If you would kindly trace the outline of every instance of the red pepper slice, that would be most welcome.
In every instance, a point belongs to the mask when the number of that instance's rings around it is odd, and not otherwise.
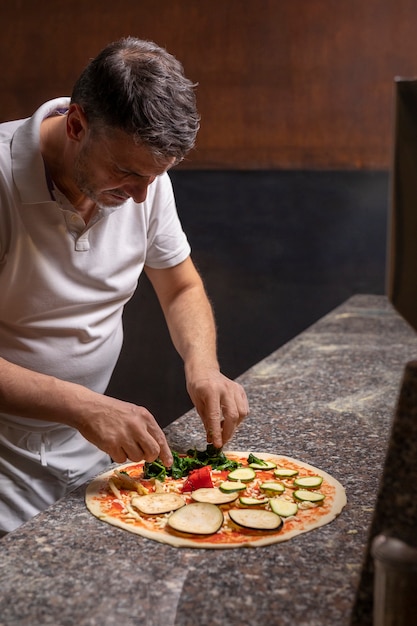
[[[193,470],[189,474],[187,479],[182,488],[182,492],[190,492],[200,488],[212,488],[213,484],[211,478],[211,466],[204,466],[204,467]]]

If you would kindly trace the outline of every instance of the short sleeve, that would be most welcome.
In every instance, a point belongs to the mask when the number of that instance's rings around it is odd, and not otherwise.
[[[148,240],[147,251],[145,263],[150,267],[157,269],[172,267],[184,261],[190,254],[190,246],[181,224],[178,214],[171,182],[168,174],[162,174],[157,180],[146,201],[147,209],[149,213]]]

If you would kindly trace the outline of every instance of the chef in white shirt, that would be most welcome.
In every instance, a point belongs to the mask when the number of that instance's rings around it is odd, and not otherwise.
[[[190,255],[190,247],[179,220],[168,172],[193,148],[200,121],[195,104],[194,86],[184,75],[181,63],[156,44],[128,37],[107,46],[85,68],[74,87],[71,98],[59,98],[43,104],[32,117],[0,125],[0,535],[9,532],[106,467],[112,459],[117,462],[161,459],[168,467],[173,459],[163,432],[152,414],[144,407],[104,395],[123,343],[122,314],[124,305],[132,297],[142,270],[147,274],[158,296],[173,342],[183,360],[187,390],[204,424],[208,441],[221,448],[249,411],[244,388],[221,373],[216,352],[216,333],[211,306]]]

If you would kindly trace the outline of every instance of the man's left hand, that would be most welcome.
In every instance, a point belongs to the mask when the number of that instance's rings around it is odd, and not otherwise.
[[[229,379],[216,369],[209,369],[192,380],[187,380],[187,390],[194,405],[203,422],[207,435],[207,441],[217,448],[222,448],[225,443],[230,440],[237,427],[249,413],[249,406],[245,391],[241,385]]]

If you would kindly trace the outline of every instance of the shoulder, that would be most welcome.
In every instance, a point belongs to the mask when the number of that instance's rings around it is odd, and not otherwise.
[[[4,143],[10,140],[14,133],[17,128],[26,121],[26,117],[25,119],[11,121],[0,123],[0,142]]]
[[[149,197],[157,201],[166,198],[173,198],[173,189],[171,181],[169,175],[166,171],[165,173],[158,176],[153,183],[149,186]]]
[[[0,167],[3,169],[11,160],[11,144],[13,136],[16,131],[21,125],[25,123],[26,119],[4,122],[0,124]]]
[[[12,163],[11,144],[14,133],[25,120],[18,120],[11,122],[7,122],[0,124],[0,188],[4,189],[7,181],[12,182]]]
[[[159,219],[163,216],[170,215],[176,213],[176,207],[173,189],[168,173],[164,173],[158,177],[149,185],[146,200],[140,205],[143,211],[149,220]]]

